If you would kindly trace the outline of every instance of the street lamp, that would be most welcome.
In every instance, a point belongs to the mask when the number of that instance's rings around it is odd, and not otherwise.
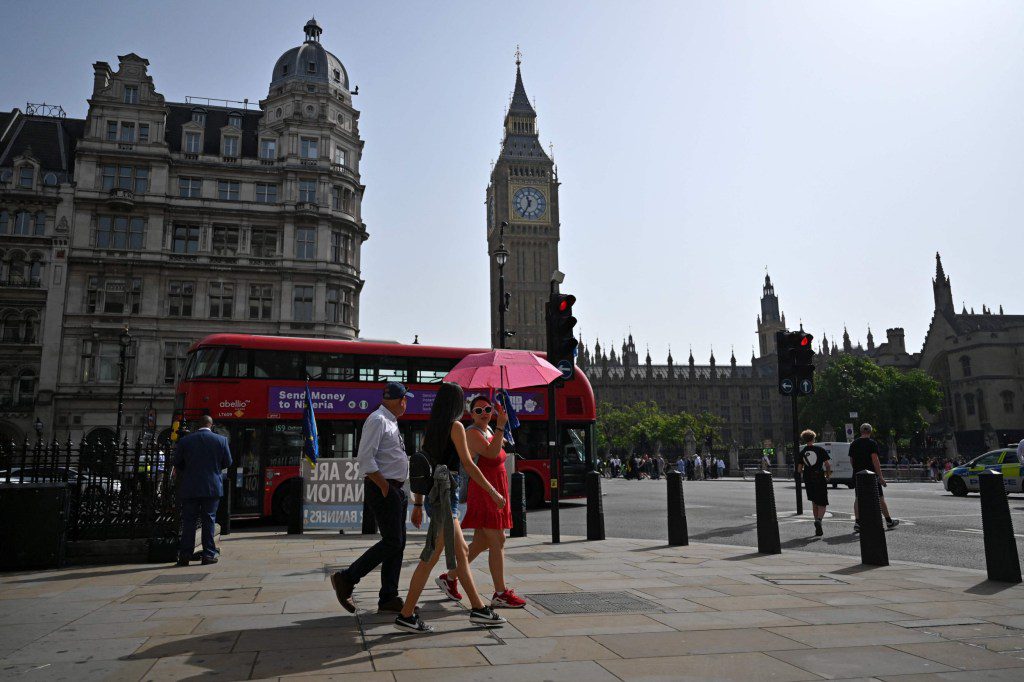
[[[500,226],[499,248],[493,253],[494,258],[499,270],[499,292],[498,296],[499,330],[499,348],[504,349],[506,346],[506,338],[512,334],[505,330],[505,314],[509,305],[509,295],[505,291],[505,286],[503,273],[503,269],[507,262],[509,257],[509,252],[505,247],[503,239],[504,235],[504,231],[508,224],[507,222],[503,221]]]
[[[41,440],[43,432],[44,426],[43,422],[38,416],[33,425],[35,430],[37,434],[37,440]]]
[[[119,336],[119,343],[120,347],[119,356],[119,378],[118,405],[116,423],[116,439],[115,444],[119,445],[121,441],[121,431],[124,408],[124,387],[126,371],[128,349],[132,341],[132,338],[128,330],[128,326],[126,323]]]

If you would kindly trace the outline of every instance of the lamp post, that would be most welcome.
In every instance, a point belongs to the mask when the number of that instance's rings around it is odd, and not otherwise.
[[[44,424],[38,416],[33,425],[35,430],[37,434],[37,440],[41,441],[44,428]]]
[[[494,258],[499,270],[499,289],[498,298],[499,332],[498,347],[502,349],[506,348],[506,339],[509,334],[505,328],[505,313],[508,308],[508,295],[505,291],[505,286],[503,273],[503,269],[508,260],[509,252],[505,247],[503,239],[504,235],[504,231],[508,224],[507,222],[503,221],[500,226],[499,248],[493,253]]]
[[[118,405],[116,423],[116,445],[120,445],[121,439],[121,432],[124,407],[124,389],[127,360],[127,352],[132,340],[127,323],[119,335],[119,376]]]

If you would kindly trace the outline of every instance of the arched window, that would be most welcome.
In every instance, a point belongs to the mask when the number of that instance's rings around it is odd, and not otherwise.
[[[21,319],[17,312],[11,311],[4,314],[0,321],[0,338],[5,342],[18,342],[21,338]]]
[[[35,372],[30,369],[21,371],[15,386],[14,404],[19,405],[26,405],[31,404],[34,400],[36,391],[37,379]]]
[[[29,274],[28,276],[30,284],[39,285],[41,281],[41,269],[42,263],[37,259],[33,259],[29,265]]]
[[[12,284],[23,284],[26,279],[26,264],[24,260],[24,256],[20,251],[11,253],[8,261],[7,276],[8,282]]]
[[[43,236],[45,233],[47,215],[44,211],[38,211],[35,216],[35,221],[33,234],[37,236]]]
[[[14,230],[13,234],[18,235],[30,235],[32,227],[32,215],[30,212],[22,210],[15,213],[15,217]]]
[[[28,311],[24,317],[22,339],[25,343],[38,343],[39,339],[39,315],[33,311]]]
[[[971,370],[971,362],[968,356],[965,355],[958,358],[962,368],[962,372],[964,377],[969,377],[972,375]]]

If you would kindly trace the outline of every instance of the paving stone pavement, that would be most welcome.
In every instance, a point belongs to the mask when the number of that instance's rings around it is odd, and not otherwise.
[[[389,616],[374,613],[379,579],[374,573],[358,586],[355,596],[360,609],[352,616],[339,608],[327,579],[329,572],[347,564],[373,541],[369,538],[322,533],[237,534],[221,538],[222,562],[209,566],[128,565],[0,574],[0,677],[27,680],[89,680],[276,679],[295,676],[348,681],[507,680],[774,680],[861,679],[902,680],[1024,680],[1024,587],[987,582],[982,572],[905,563],[883,568],[866,568],[847,557],[797,552],[763,556],[741,547],[701,544],[672,548],[650,540],[611,539],[595,543],[569,537],[555,547],[542,535],[507,541],[507,582],[529,600],[531,594],[589,593],[587,598],[547,602],[553,610],[581,603],[597,612],[556,614],[533,602],[523,610],[503,611],[510,623],[497,631],[470,626],[467,605],[447,601],[431,584],[424,593],[422,613],[438,630],[429,636],[396,631]],[[601,592],[627,593],[631,612],[604,613]],[[422,544],[422,534],[411,534],[402,581],[407,581]],[[473,565],[481,592],[492,592],[485,558]]]

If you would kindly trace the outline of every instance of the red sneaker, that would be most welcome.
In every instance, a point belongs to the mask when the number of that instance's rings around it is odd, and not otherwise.
[[[491,603],[492,608],[524,608],[527,602],[523,599],[516,595],[513,589],[507,589],[502,593],[494,593]]]
[[[458,582],[457,577],[449,577],[447,573],[442,573],[436,578],[435,582],[439,588],[443,591],[448,598],[455,601],[461,601],[463,597],[458,589]]]

